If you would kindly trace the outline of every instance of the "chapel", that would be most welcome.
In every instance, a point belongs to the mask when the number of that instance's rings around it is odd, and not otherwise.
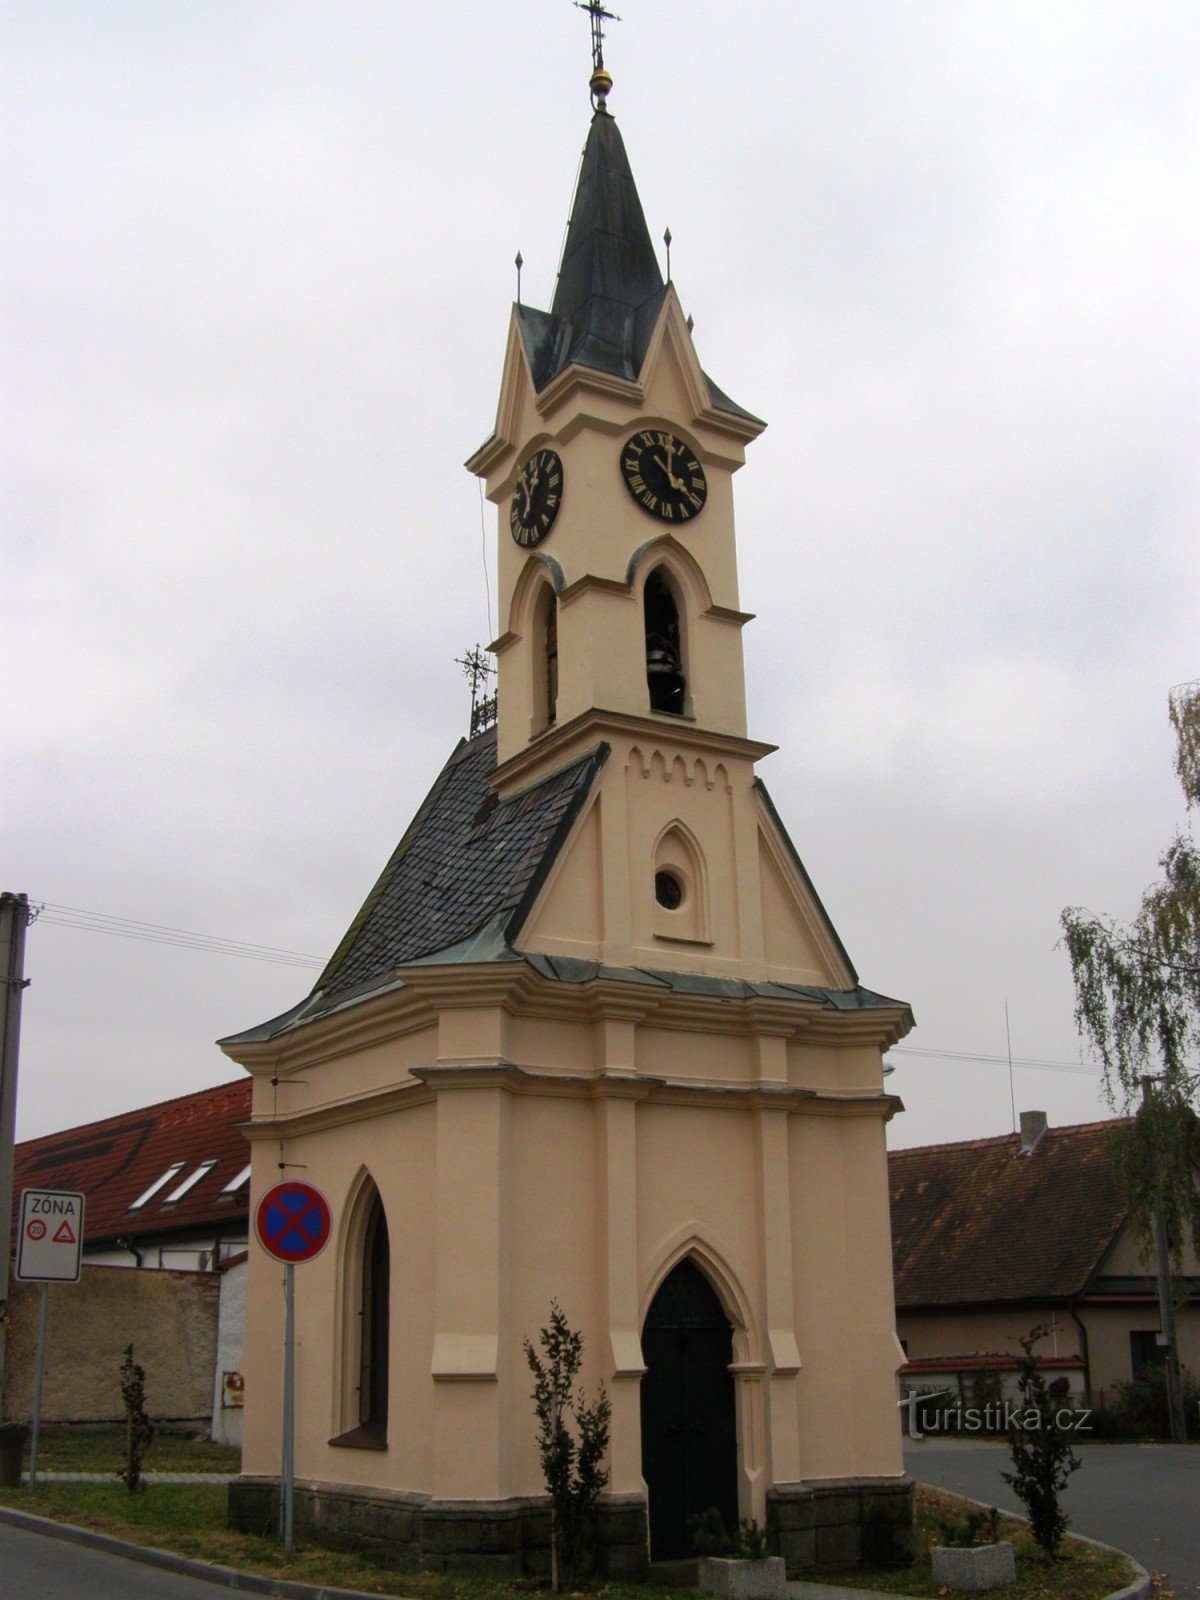
[[[584,1340],[584,1389],[612,1401],[609,1481],[596,1514],[597,1567],[625,1579],[690,1554],[693,1517],[757,1518],[792,1571],[911,1556],[913,1501],[901,1454],[885,1127],[900,1103],[885,1090],[882,1053],[913,1025],[909,1006],[863,987],[755,768],[775,748],[748,736],[732,484],[763,424],[704,372],[678,292],[660,268],[596,54],[591,118],[551,308],[512,307],[493,432],[467,461],[497,508],[500,604],[495,721],[457,745],[310,994],[290,1012],[220,1043],[253,1076],[252,1203],[292,1170],[325,1194],[334,1220],[329,1247],[295,1274],[296,1520],[301,1534],[406,1563],[546,1571],[549,1533],[525,1350],[557,1304]],[[278,1514],[281,1427],[282,1267],[251,1242],[243,1470],[229,1497],[237,1524],[262,1529]]]

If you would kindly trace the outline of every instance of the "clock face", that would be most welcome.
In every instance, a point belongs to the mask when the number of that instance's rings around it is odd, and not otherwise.
[[[552,449],[544,448],[534,452],[521,470],[516,482],[510,507],[510,527],[514,540],[524,548],[535,547],[549,535],[559,510],[563,491],[563,469],[560,457]]]
[[[707,496],[707,483],[703,468],[691,448],[671,433],[647,429],[634,434],[626,443],[621,453],[621,469],[626,486],[640,506],[649,513],[669,522],[685,522],[702,512]]]

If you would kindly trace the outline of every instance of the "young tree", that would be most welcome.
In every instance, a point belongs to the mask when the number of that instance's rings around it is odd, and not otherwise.
[[[1164,877],[1145,891],[1139,913],[1128,925],[1078,908],[1067,908],[1061,918],[1076,991],[1076,1021],[1103,1062],[1106,1092],[1113,1107],[1134,1117],[1121,1149],[1132,1225],[1147,1254],[1152,1244],[1155,1213],[1160,1215],[1175,1268],[1181,1270],[1183,1245],[1189,1234],[1200,1251],[1200,1119],[1200,900],[1200,849],[1189,831],[1181,828],[1159,861]],[[1176,735],[1176,768],[1188,807],[1200,806],[1200,684],[1200,680],[1172,690],[1169,716]],[[1154,1078],[1154,1094],[1143,1094],[1143,1078]]]
[[[596,1402],[589,1407],[575,1387],[583,1356],[583,1336],[571,1330],[561,1309],[552,1300],[549,1325],[539,1332],[540,1356],[528,1339],[523,1344],[535,1382],[532,1396],[538,1421],[538,1449],[547,1489],[551,1500],[551,1586],[556,1593],[575,1576],[592,1511],[610,1475],[601,1465],[608,1448],[611,1406],[602,1385]],[[568,1425],[568,1415],[573,1417],[578,1436],[577,1442]]]
[[[1058,1499],[1071,1473],[1082,1464],[1071,1447],[1070,1436],[1058,1426],[1059,1403],[1052,1398],[1033,1351],[1037,1341],[1049,1330],[1037,1326],[1020,1341],[1023,1353],[1020,1363],[1019,1386],[1023,1407],[1008,1428],[1008,1440],[1014,1471],[1001,1474],[1027,1508],[1034,1538],[1048,1557],[1053,1557],[1070,1521]]]
[[[145,1369],[134,1361],[134,1346],[130,1344],[126,1347],[121,1367],[121,1391],[126,1414],[126,1467],[120,1476],[131,1493],[137,1490],[141,1482],[143,1457],[155,1434],[155,1429],[145,1410]]]

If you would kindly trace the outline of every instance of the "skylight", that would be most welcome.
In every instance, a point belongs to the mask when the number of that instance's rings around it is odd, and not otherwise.
[[[214,1159],[203,1163],[193,1172],[174,1190],[164,1200],[162,1205],[167,1206],[176,1204],[205,1176],[218,1164]]]
[[[179,1162],[173,1164],[134,1201],[128,1209],[132,1211],[142,1208],[183,1170],[185,1163]]]
[[[245,1185],[251,1174],[251,1167],[248,1163],[220,1192],[219,1199],[225,1199],[232,1198],[235,1193]]]

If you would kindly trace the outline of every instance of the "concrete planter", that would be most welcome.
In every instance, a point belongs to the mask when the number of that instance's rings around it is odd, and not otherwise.
[[[701,1560],[699,1567],[699,1585],[702,1593],[714,1596],[716,1600],[787,1600],[788,1592],[784,1558],[770,1557],[754,1560],[738,1558],[707,1557]]]
[[[1016,1578],[1015,1556],[1011,1541],[1002,1541],[997,1543],[967,1547],[934,1547],[931,1552],[933,1581],[936,1586],[961,1591],[987,1590],[1014,1582]]]

